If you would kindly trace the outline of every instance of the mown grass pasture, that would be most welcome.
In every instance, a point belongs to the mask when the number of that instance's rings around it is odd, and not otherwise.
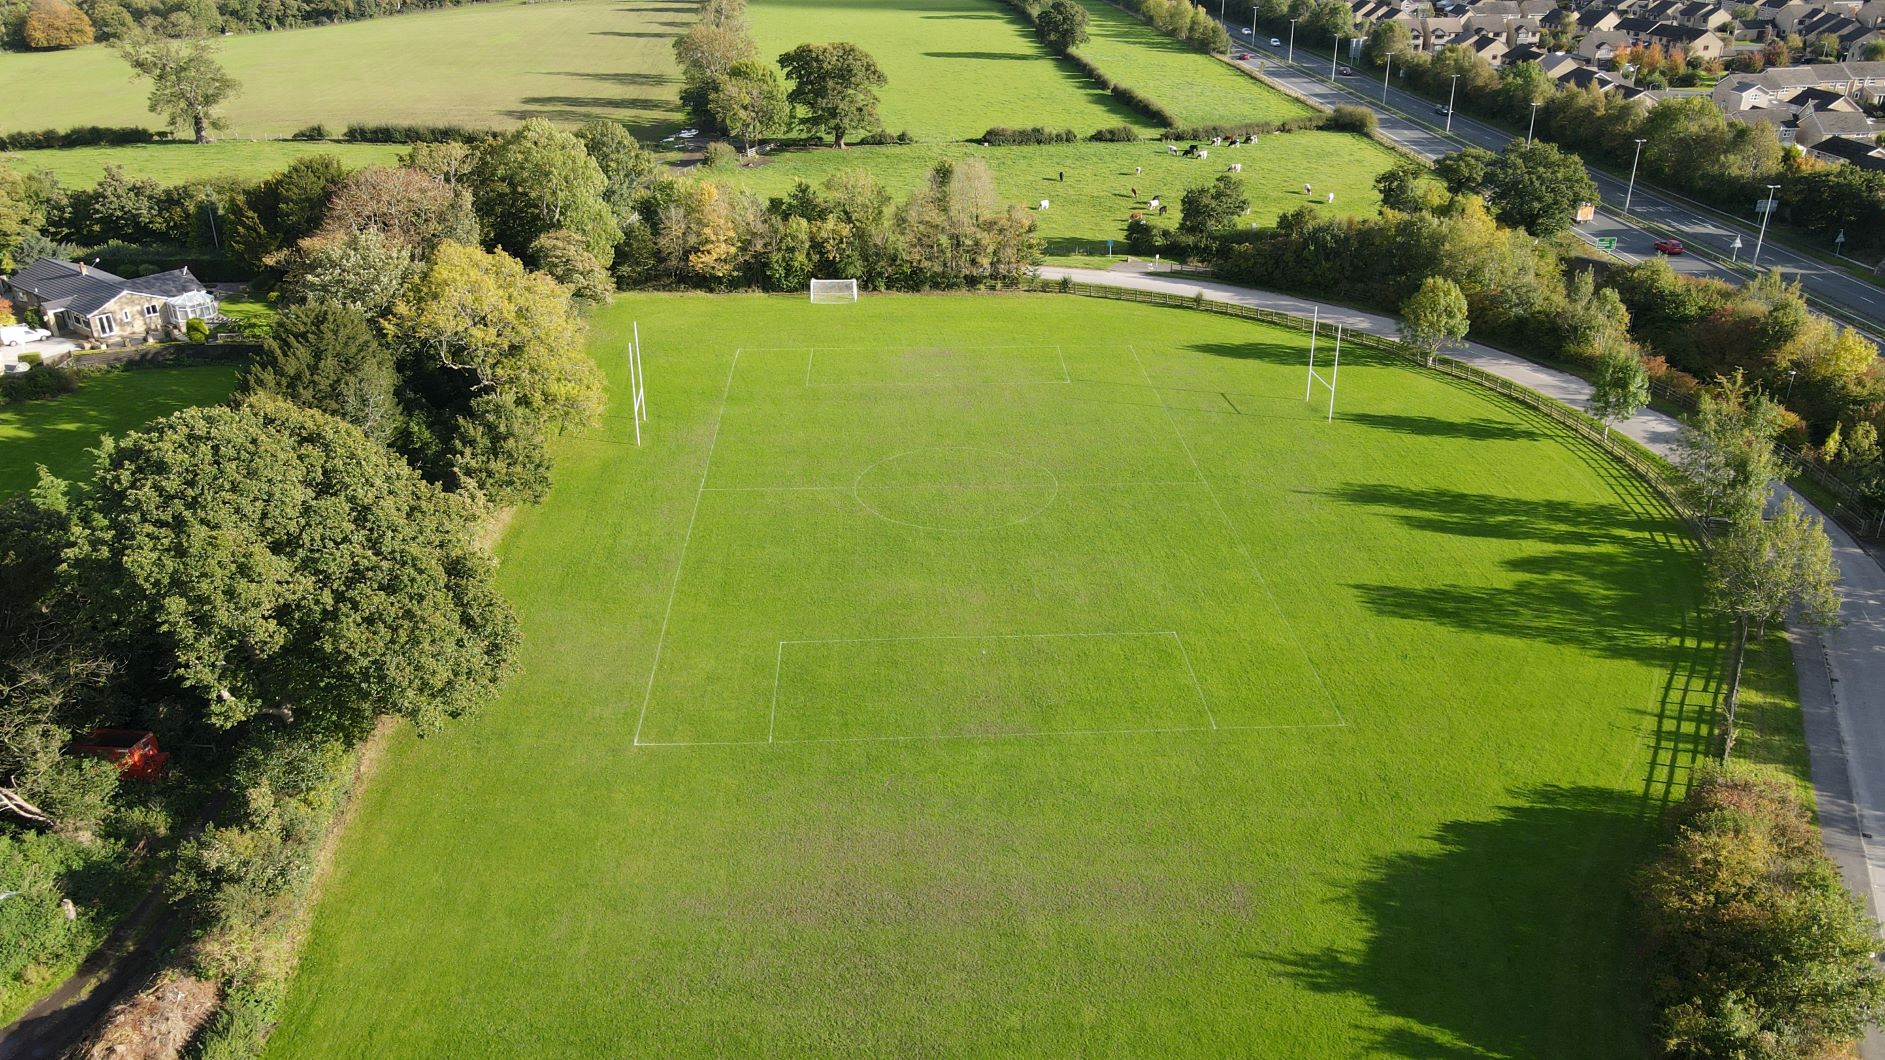
[[[89,479],[93,449],[101,436],[132,430],[179,409],[221,402],[229,396],[234,384],[235,368],[224,365],[197,365],[85,373],[80,390],[61,396],[0,406],[0,494],[29,489],[37,479],[37,467],[43,465],[61,478]]]
[[[486,714],[423,741],[399,736],[361,801],[333,867],[270,1056],[905,1055],[939,1048],[962,1055],[1634,1055],[1641,1047],[1627,905],[1631,874],[1709,741],[1722,653],[1700,606],[1700,555],[1668,510],[1604,454],[1530,411],[1384,356],[1345,349],[1335,416],[1304,396],[1307,335],[1213,315],[1052,295],[882,297],[818,307],[801,297],[624,296],[595,316],[593,350],[617,391],[602,425],[562,440],[556,486],[543,506],[519,510],[500,549],[502,586],[525,620],[524,670]],[[1755,758],[1799,764],[1785,651],[1757,663]],[[645,339],[651,420],[638,447],[621,397],[631,324]]]

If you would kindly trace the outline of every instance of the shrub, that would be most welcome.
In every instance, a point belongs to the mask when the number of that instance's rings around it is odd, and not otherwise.
[[[707,145],[703,165],[706,169],[730,169],[738,167],[739,153],[733,146],[725,142],[717,141]]]
[[[120,127],[82,126],[64,130],[48,129],[0,134],[0,149],[9,151],[62,148],[82,146],[134,144],[152,142],[160,135],[142,127]]]
[[[194,343],[206,343],[210,336],[210,330],[206,321],[200,318],[191,318],[186,322],[185,333],[188,340]]]
[[[67,367],[49,367],[41,366],[19,374],[0,376],[0,404],[53,397],[75,391],[79,385],[79,377],[74,369]]]
[[[1373,111],[1363,107],[1351,105],[1342,105],[1336,107],[1327,115],[1322,127],[1330,130],[1366,134],[1374,132],[1378,124],[1378,119]]]
[[[342,139],[350,142],[373,143],[424,143],[453,142],[476,143],[498,135],[497,131],[454,124],[351,123],[347,126]]]
[[[299,141],[321,141],[329,139],[329,132],[325,124],[318,123],[306,126],[292,134],[291,139]]]
[[[1885,976],[1874,959],[1879,927],[1844,885],[1790,781],[1769,771],[1741,768],[1705,774],[1673,814],[1674,834],[1642,876],[1642,902],[1651,949],[1650,991],[1658,1036],[1668,1054],[1679,1056],[1841,1056],[1885,1003]]]
[[[1026,128],[992,127],[983,134],[982,141],[990,146],[1035,145],[1079,142],[1080,137],[1073,129],[1053,129],[1037,126]]]
[[[1136,142],[1139,138],[1138,132],[1129,126],[1121,125],[1098,129],[1087,138],[1094,142]]]
[[[907,130],[901,131],[893,135],[885,130],[876,130],[860,138],[853,140],[852,144],[865,146],[906,145],[913,143],[914,139],[911,133]]]
[[[1216,123],[1165,130],[1162,139],[1178,141],[1199,141],[1217,138],[1240,139],[1253,135],[1271,134],[1279,131],[1279,126],[1274,122],[1255,121],[1239,123]]]

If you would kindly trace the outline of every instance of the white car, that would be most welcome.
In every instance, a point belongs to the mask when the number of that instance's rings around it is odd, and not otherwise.
[[[1279,47],[1281,46],[1281,42],[1280,38],[1272,37],[1269,42],[1269,46],[1273,48]]]
[[[18,346],[26,343],[40,341],[51,337],[51,333],[47,330],[26,325],[9,325],[0,328],[0,345],[9,346]]]

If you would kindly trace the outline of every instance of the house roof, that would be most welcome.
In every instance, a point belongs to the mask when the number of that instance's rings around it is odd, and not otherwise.
[[[8,281],[11,286],[29,293],[46,307],[88,316],[124,293],[133,292],[168,300],[203,294],[207,289],[185,268],[128,280],[98,268],[51,259],[41,259],[16,272]]]
[[[1817,153],[1831,156],[1864,169],[1885,171],[1885,151],[1872,142],[1844,136],[1833,136],[1817,143],[1810,149]]]

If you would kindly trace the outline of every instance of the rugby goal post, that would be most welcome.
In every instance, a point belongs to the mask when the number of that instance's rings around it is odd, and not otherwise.
[[[814,304],[830,304],[855,303],[858,299],[857,281],[853,279],[811,279],[810,284],[810,301]]]
[[[1312,313],[1312,330],[1308,361],[1308,375],[1305,392],[1305,401],[1309,400],[1313,395],[1315,385],[1319,382],[1328,389],[1329,397],[1327,420],[1332,422],[1339,371],[1339,360],[1342,328],[1338,322],[1335,332],[1333,359],[1326,377],[1317,370],[1315,359],[1319,327],[1319,306]]]
[[[628,353],[629,380],[636,446],[641,444],[641,426],[648,418],[645,394],[641,343],[639,337],[638,321],[633,324],[632,338]]]

